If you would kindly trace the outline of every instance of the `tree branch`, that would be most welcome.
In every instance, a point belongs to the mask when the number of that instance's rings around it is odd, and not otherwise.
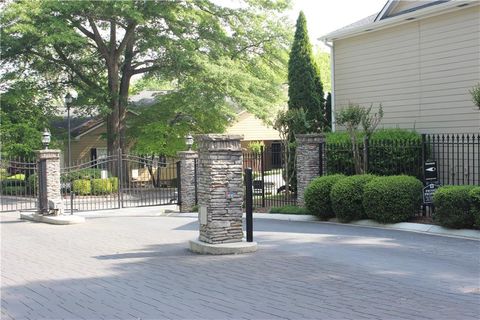
[[[61,49],[58,45],[54,45],[54,48],[64,65],[65,65],[69,68],[86,84],[90,87],[94,89],[100,89],[99,85],[98,84],[91,80],[88,76],[84,75],[82,71],[75,66],[68,58]]]
[[[91,27],[93,31],[94,36],[93,39],[96,43],[100,52],[107,62],[108,64],[112,61],[110,61],[110,57],[108,53],[108,49],[105,44],[102,38],[94,21],[91,17],[87,18]]]
[[[124,37],[115,53],[117,59],[119,58],[122,52],[126,47],[129,42],[133,37],[135,33],[135,29],[137,25],[136,23],[132,22],[131,25],[130,23],[126,29],[126,32]],[[134,56],[134,52],[132,50],[132,57]]]
[[[132,71],[132,75],[144,73],[151,71],[153,71],[161,69],[164,66],[158,65],[155,65],[151,66],[137,69],[133,69]]]

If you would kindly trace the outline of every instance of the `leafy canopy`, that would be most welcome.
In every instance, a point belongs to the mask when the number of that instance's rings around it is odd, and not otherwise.
[[[89,111],[100,112],[107,120],[107,137],[109,148],[127,145],[126,107],[132,77],[142,76],[170,84],[172,91],[160,100],[157,106],[143,116],[141,130],[131,130],[130,140],[143,150],[160,151],[169,144],[170,138],[180,139],[185,131],[210,132],[226,126],[232,108],[248,110],[261,117],[267,115],[269,107],[283,100],[281,86],[286,77],[284,70],[287,62],[290,31],[279,15],[290,5],[288,0],[244,0],[235,8],[224,7],[208,0],[152,1],[135,0],[125,1],[72,1],[20,0],[8,4],[1,15],[3,68],[7,66],[17,73],[38,74],[41,81],[51,88],[74,88],[79,94],[75,104]],[[160,144],[147,139],[165,139]],[[178,121],[186,116],[191,116],[188,121]],[[152,133],[161,134],[152,138]]]

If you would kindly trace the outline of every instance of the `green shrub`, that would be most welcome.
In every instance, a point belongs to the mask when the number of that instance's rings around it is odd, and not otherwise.
[[[66,182],[75,180],[86,179],[96,179],[101,178],[101,169],[93,168],[85,168],[87,169],[83,169],[65,174],[61,176],[62,182]]]
[[[421,166],[417,165],[421,163],[422,155],[421,135],[414,132],[402,129],[382,129],[374,132],[370,138],[369,149],[369,163],[368,172],[373,174],[382,175],[392,175],[400,173],[406,173],[421,179],[422,175]],[[327,165],[329,172],[334,173],[343,173],[349,175],[355,174],[351,142],[347,133],[343,132],[336,132],[326,134],[327,149],[326,147]],[[361,143],[360,150],[363,150],[363,134],[358,134],[358,141]]]
[[[107,179],[111,180],[110,181],[112,186],[112,192],[114,193],[118,192],[119,184],[118,184],[119,182],[118,177],[111,177]]]
[[[299,207],[292,205],[284,205],[286,206],[278,207],[272,207],[269,212],[271,213],[290,214],[294,214],[305,215],[310,214],[306,208]]]
[[[35,173],[35,174],[30,175],[27,179],[27,183],[30,189],[32,190],[36,190],[38,187],[38,174]]]
[[[10,176],[5,179],[7,180],[23,180],[21,181],[25,180],[25,174],[17,174]]]
[[[76,195],[89,195],[91,192],[91,184],[90,180],[86,179],[81,179],[77,180],[74,180],[72,184],[72,188]]]
[[[474,224],[476,227],[480,227],[480,187],[474,187],[469,193],[471,205],[471,212],[474,218]]]
[[[394,223],[406,221],[418,211],[422,202],[422,190],[423,186],[420,180],[410,176],[401,175],[395,176],[379,177],[375,178],[366,184],[364,188],[363,201],[363,205],[367,217],[375,220],[381,223]]]
[[[9,175],[6,169],[4,168],[0,168],[0,180],[2,180],[6,179]]]
[[[435,208],[434,217],[433,215],[434,220],[444,227],[453,228],[468,228],[473,226],[474,220],[472,213],[470,211],[470,199],[469,192],[472,190],[473,186],[443,186],[436,191],[433,197],[433,201]]]
[[[108,194],[112,193],[112,184],[110,180],[108,179],[92,179],[91,182],[91,192],[93,195],[97,195]]]
[[[2,186],[1,190],[1,194],[4,195],[12,195],[17,196],[26,195],[26,190],[24,186],[6,185],[8,186]]]
[[[363,207],[363,196],[364,186],[373,179],[376,177],[373,175],[366,174],[364,175],[358,175],[350,176],[340,180],[333,185],[330,195],[333,210],[337,218],[342,222],[349,222],[353,220],[358,220],[366,217],[364,208]]]
[[[333,211],[331,202],[330,197],[330,193],[333,185],[338,181],[346,177],[341,174],[336,174],[334,175],[330,175],[318,177],[313,180],[308,186],[305,191],[304,197],[305,201],[305,205],[308,212],[317,216],[321,219],[326,220],[335,216]]]

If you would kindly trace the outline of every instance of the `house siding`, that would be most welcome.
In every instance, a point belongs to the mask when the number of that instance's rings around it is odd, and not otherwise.
[[[474,107],[469,90],[480,81],[480,5],[474,5],[456,11],[429,18],[411,21],[402,25],[335,41],[335,109],[339,110],[350,102],[363,105],[382,104],[385,115],[380,126],[412,129],[426,133],[438,133],[442,132],[457,133],[470,133],[479,132],[480,124],[480,112]]]
[[[278,131],[266,125],[262,120],[257,118],[253,115],[247,112],[242,112],[239,116],[236,122],[231,125],[226,131],[225,134],[239,134],[244,136],[243,141],[253,141],[274,140],[278,140],[280,139]]]

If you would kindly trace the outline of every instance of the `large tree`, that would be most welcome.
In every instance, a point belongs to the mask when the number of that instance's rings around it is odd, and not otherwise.
[[[303,108],[306,113],[308,121],[312,124],[312,128],[317,131],[321,131],[325,127],[324,106],[324,94],[319,69],[313,57],[312,48],[308,35],[306,18],[303,12],[300,13],[296,23],[296,29],[288,66],[288,82],[289,86],[288,93],[289,98],[288,105],[289,109],[298,109]]]
[[[227,102],[260,115],[268,113],[265,107],[279,100],[281,79],[278,74],[286,62],[285,53],[288,41],[288,32],[277,15],[288,7],[288,0],[264,1],[245,0],[236,8],[223,7],[207,0],[149,1],[86,1],[19,0],[8,4],[4,9],[1,18],[3,68],[13,72],[29,74],[33,72],[44,76],[41,80],[56,88],[61,84],[77,90],[80,94],[76,104],[88,108],[95,108],[107,118],[107,143],[110,153],[119,147],[125,148],[127,144],[126,131],[126,110],[132,77],[143,75],[173,82],[175,89],[170,100],[173,104],[200,102],[187,107],[197,110],[197,115],[204,114],[195,108],[212,108],[220,112]],[[179,118],[185,114],[185,110],[180,110],[172,117]],[[212,107],[206,101],[207,96],[212,99]],[[199,123],[198,119],[193,119],[191,123]]]

